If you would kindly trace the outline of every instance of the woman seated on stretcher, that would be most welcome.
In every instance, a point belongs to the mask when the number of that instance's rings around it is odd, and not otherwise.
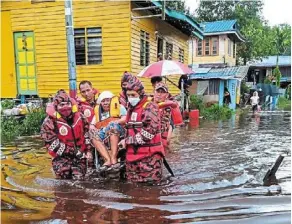
[[[117,160],[118,148],[118,144],[124,135],[124,130],[123,125],[125,124],[127,111],[124,106],[120,105],[118,97],[113,95],[110,91],[103,91],[99,96],[97,100],[97,105],[94,110],[95,115],[91,123],[91,140],[94,146],[98,151],[103,158],[104,159],[104,163],[101,169],[108,170],[111,168],[115,168],[116,169],[120,167],[120,165]],[[106,150],[110,148],[110,151]]]

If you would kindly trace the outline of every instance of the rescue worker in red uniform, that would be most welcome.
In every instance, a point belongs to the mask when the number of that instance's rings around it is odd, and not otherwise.
[[[122,91],[120,93],[119,101],[121,105],[122,105],[126,108],[127,108],[127,104],[128,102],[127,96],[126,94],[128,81],[133,77],[130,73],[126,72],[123,75],[122,79],[121,80],[121,85]]]
[[[126,137],[119,144],[126,148],[126,173],[127,179],[133,182],[156,182],[162,180],[162,169],[163,159],[165,154],[163,145],[162,144],[160,129],[161,129],[161,123],[158,105],[153,102],[149,102],[145,93],[143,85],[139,79],[134,76],[129,82],[127,88],[127,95],[129,103],[126,120]]]
[[[66,179],[83,179],[86,173],[88,161],[92,159],[92,155],[90,152],[92,146],[91,146],[88,133],[89,129],[89,125],[86,118],[78,111],[76,104],[74,104],[74,100],[70,98],[64,90],[59,90],[54,98],[53,103],[47,107],[47,116],[44,121],[41,128],[41,136],[44,141],[49,154],[53,157],[52,164],[53,169],[57,178]]]
[[[160,109],[161,123],[161,135],[164,148],[167,149],[169,146],[170,140],[172,133],[173,129],[172,124],[172,115],[175,116],[181,116],[181,112],[180,112],[178,103],[173,99],[172,99],[167,86],[165,83],[161,82],[158,82],[155,87],[155,91],[153,101],[158,104]],[[177,113],[175,114],[173,113],[176,108]]]
[[[86,117],[90,124],[94,116],[94,108],[96,105],[96,99],[98,98],[99,92],[99,91],[93,88],[91,82],[87,80],[84,80],[79,83],[79,90],[82,97],[79,97],[76,99],[78,103],[78,108],[81,113]]]

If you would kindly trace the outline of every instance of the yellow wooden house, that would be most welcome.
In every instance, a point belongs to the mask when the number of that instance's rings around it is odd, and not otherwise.
[[[117,94],[120,90],[120,80],[124,71],[129,71],[136,75],[147,65],[157,61],[158,53],[162,53],[166,57],[188,64],[188,41],[191,35],[202,38],[202,31],[194,20],[187,16],[172,10],[166,10],[166,19],[162,20],[157,14],[161,13],[161,3],[157,1],[119,1],[102,0],[98,1],[73,1],[73,16],[76,62],[77,84],[82,80],[90,80],[99,91],[110,90]],[[69,89],[68,78],[68,67],[66,37],[64,1],[58,0],[32,0],[28,1],[3,1],[1,9],[1,98],[14,98],[21,95],[34,96],[45,98],[54,93],[60,88]],[[150,80],[143,80],[149,93],[151,91]]]

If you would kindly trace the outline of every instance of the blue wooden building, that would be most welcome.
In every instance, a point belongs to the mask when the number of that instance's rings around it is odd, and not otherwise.
[[[190,94],[201,95],[203,98],[204,103],[217,103],[223,107],[224,93],[227,89],[230,95],[230,101],[229,108],[235,110],[237,104],[239,104],[240,98],[240,86],[242,79],[244,79],[248,72],[249,66],[240,66],[238,67],[214,68],[197,68],[195,73],[190,75],[190,79],[192,80],[192,85],[190,88]]]

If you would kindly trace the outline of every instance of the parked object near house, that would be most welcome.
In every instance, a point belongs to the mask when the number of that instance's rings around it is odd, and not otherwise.
[[[217,102],[221,106],[223,106],[224,94],[224,89],[226,88],[230,95],[230,99],[229,108],[234,110],[236,108],[236,104],[239,104],[240,98],[240,88],[241,80],[246,76],[249,66],[238,66],[240,67],[216,68],[198,68],[195,74],[190,75],[190,79],[192,80],[193,84],[189,90],[191,95],[193,94],[198,95],[202,95],[204,103],[212,102]]]
[[[161,13],[161,3],[154,1],[73,1],[73,13],[75,44],[76,70],[77,82],[84,80],[90,80],[101,92],[109,88],[116,95],[120,90],[120,79],[125,70],[136,74],[149,64],[157,61],[157,56],[168,56],[187,65],[188,51],[187,41],[192,34],[202,39],[202,31],[198,24],[190,17],[172,10],[165,10],[165,20],[156,14]],[[1,58],[3,66],[1,82],[2,87],[1,98],[14,98],[18,96],[38,96],[42,98],[46,98],[61,88],[68,90],[68,67],[64,5],[64,1],[6,1],[2,2],[1,13],[2,23],[1,21],[2,54],[6,56]],[[151,91],[151,87],[147,79],[145,83],[146,90]],[[171,92],[177,91],[176,88],[171,88]]]
[[[236,20],[223,20],[221,21],[217,21],[200,23],[200,27],[201,27],[204,33],[204,39],[193,38],[190,42],[189,47],[189,64],[191,64],[193,69],[200,68],[220,68],[228,66],[236,66],[236,47],[238,43],[246,41],[241,34],[238,29],[238,25]]]

